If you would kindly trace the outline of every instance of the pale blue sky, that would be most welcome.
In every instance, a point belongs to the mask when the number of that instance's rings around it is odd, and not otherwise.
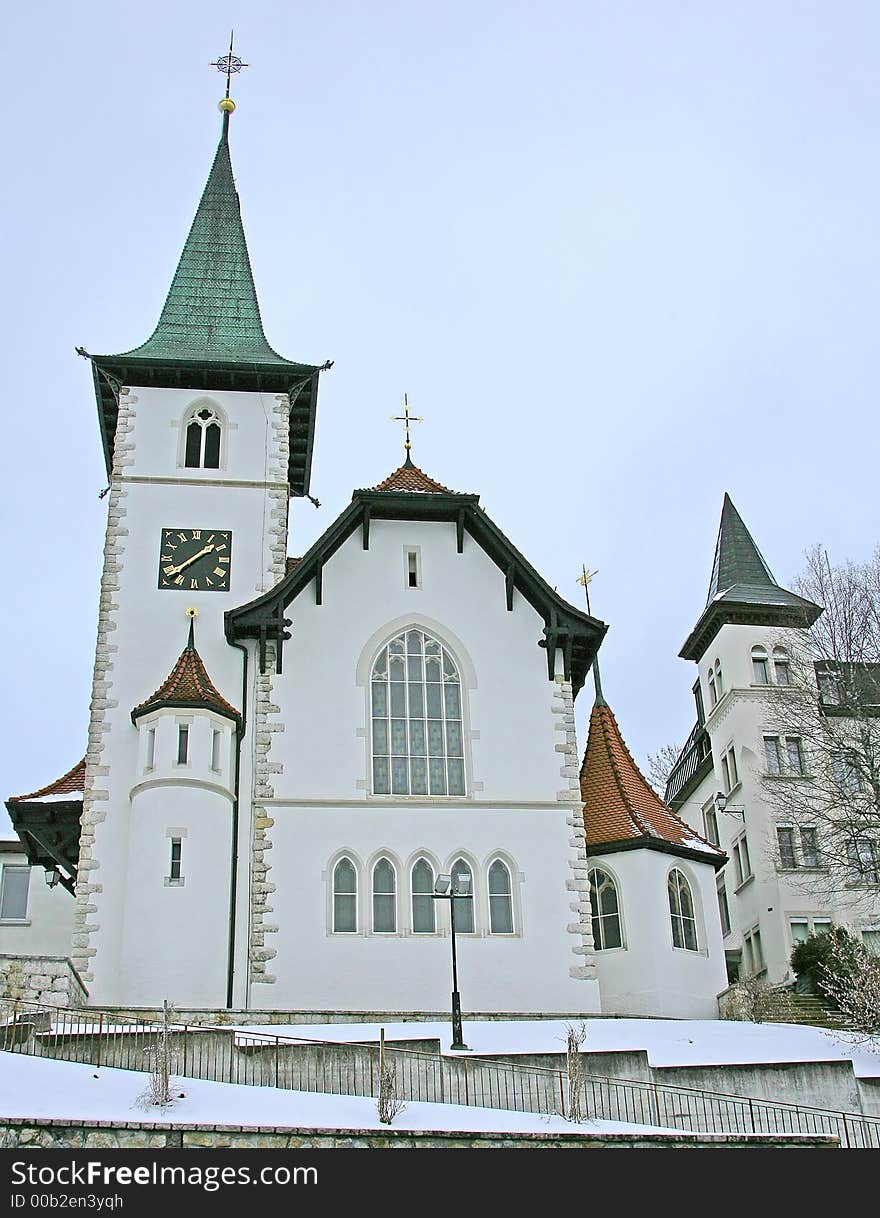
[[[144,341],[154,326],[214,153],[222,82],[207,64],[225,51],[230,24],[250,69],[237,82],[231,147],[267,336],[290,359],[337,362],[322,380],[312,489],[324,505],[294,504],[290,552],[300,554],[346,505],[353,487],[375,483],[400,462],[400,436],[389,420],[406,392],[419,415],[414,459],[453,489],[480,492],[485,509],[547,579],[577,604],[580,562],[599,569],[592,606],[611,626],[601,655],[605,690],[636,758],[690,730],[692,667],[676,655],[704,603],[722,494],[728,489],[780,582],[792,579],[809,544],[824,542],[835,559],[866,557],[877,540],[878,167],[880,7],[873,3],[493,2],[401,3],[89,3],[74,7],[52,1],[7,12],[4,76],[5,229],[3,514],[5,681],[0,782],[4,796],[38,787],[67,769],[85,749],[106,501],[99,432],[88,366],[72,350],[120,351]],[[578,699],[581,748],[590,695]]]

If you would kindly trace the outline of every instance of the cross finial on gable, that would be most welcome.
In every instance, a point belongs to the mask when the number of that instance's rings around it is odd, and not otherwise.
[[[408,404],[408,396],[405,392],[404,397],[404,404],[405,408],[403,416],[391,416],[391,421],[403,422],[405,426],[405,441],[406,465],[412,464],[410,455],[411,449],[411,445],[410,424],[414,422],[420,422],[424,419],[419,416],[413,416],[409,413]]]

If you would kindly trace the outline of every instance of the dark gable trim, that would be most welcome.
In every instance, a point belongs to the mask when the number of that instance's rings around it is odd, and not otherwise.
[[[703,614],[679,653],[680,658],[698,662],[724,624],[791,627],[805,629],[812,625],[821,611],[818,607],[804,603],[804,607],[779,605],[758,605],[738,604],[721,600],[710,605]]]
[[[291,637],[286,628],[293,623],[283,613],[305,587],[312,585],[320,599],[321,569],[357,527],[378,519],[450,522],[456,524],[456,541],[468,533],[503,574],[498,593],[511,605],[514,592],[520,593],[545,620],[544,637],[537,642],[548,651],[548,674],[551,678],[555,648],[562,648],[565,678],[572,681],[575,694],[582,688],[608,625],[569,605],[540,575],[480,508],[478,495],[356,490],[351,504],[315,543],[299,563],[272,589],[258,598],[225,614],[226,636],[230,644],[247,637],[260,641],[260,668],[265,671],[266,641],[275,642],[279,673],[283,642]]]
[[[646,835],[638,838],[625,839],[596,845],[588,845],[586,849],[588,861],[594,857],[641,849],[647,849],[708,864],[718,871],[728,862],[728,855],[720,850],[715,854],[710,854]]]
[[[166,699],[153,700],[132,710],[131,715],[131,721],[136,726],[139,719],[146,715],[165,708],[173,709],[203,711],[209,711],[236,724],[238,731],[241,727],[241,715],[237,712],[233,712],[209,701],[193,699]]]
[[[122,386],[181,388],[209,392],[213,390],[288,394],[290,398],[290,431],[288,479],[292,496],[305,496],[309,489],[315,431],[318,384],[321,368],[309,365],[289,364],[229,363],[148,359],[121,356],[93,356],[91,360],[107,476],[111,475],[118,410],[118,394]]]
[[[69,875],[61,875],[60,882],[73,896],[77,873],[80,831],[83,803],[82,798],[49,802],[8,800],[5,805],[21,844],[19,849],[25,853],[31,866],[64,869]]]

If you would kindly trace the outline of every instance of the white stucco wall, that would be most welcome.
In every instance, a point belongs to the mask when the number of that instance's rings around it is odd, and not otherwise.
[[[645,848],[592,857],[589,864],[606,870],[616,882],[623,923],[624,947],[595,952],[604,1014],[688,1018],[718,1018],[717,995],[727,987],[727,981],[716,896],[714,867]],[[674,867],[683,872],[694,896],[698,947],[696,952],[674,947],[667,891],[668,874]]]
[[[185,610],[190,604],[200,610],[195,626],[197,648],[215,685],[234,707],[241,703],[242,655],[225,642],[222,616],[227,609],[249,600],[273,583],[283,562],[287,504],[285,414],[275,396],[252,393],[203,394],[192,391],[132,387],[123,400],[124,427],[115,458],[110,526],[119,556],[103,583],[98,655],[104,669],[94,700],[87,772],[87,805],[96,818],[87,825],[95,844],[86,839],[80,878],[90,886],[80,897],[81,920],[89,932],[78,929],[78,948],[88,960],[90,998],[95,1003],[131,1000],[120,986],[130,970],[123,960],[131,951],[123,936],[131,921],[125,910],[133,903],[144,912],[150,905],[140,892],[135,854],[141,843],[129,835],[130,792],[139,775],[138,735],[129,718],[133,707],[148,698],[166,677],[186,643],[188,626]],[[169,590],[157,588],[161,531],[165,526],[233,531],[230,592]],[[190,470],[183,468],[179,428],[190,406],[208,397],[227,417],[221,470]],[[192,949],[183,938],[177,942],[183,956]]]
[[[26,916],[23,920],[13,919],[0,920],[0,953],[58,956],[66,957],[70,956],[73,922],[74,900],[71,894],[59,885],[51,889],[46,886],[43,867],[30,868]],[[8,866],[27,866],[27,858],[23,850],[8,850],[4,841],[0,856],[0,868]]]

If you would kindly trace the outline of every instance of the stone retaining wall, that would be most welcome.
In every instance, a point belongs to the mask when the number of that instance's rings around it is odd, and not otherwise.
[[[71,1007],[78,1008],[86,1005],[88,992],[70,960],[66,957],[35,955],[31,956],[2,954],[0,958],[0,999],[5,1003],[30,1002],[65,1008]]]
[[[4,1118],[0,1120],[0,1147],[9,1149],[92,1148],[112,1149],[141,1147],[159,1149],[216,1148],[249,1150],[253,1149],[418,1148],[548,1148],[552,1149],[659,1148],[840,1148],[837,1139],[815,1135],[796,1136],[778,1135],[751,1136],[716,1134],[637,1135],[630,1133],[524,1133],[401,1131],[351,1128],[334,1130],[291,1127],[260,1127],[133,1122],[71,1121]]]

